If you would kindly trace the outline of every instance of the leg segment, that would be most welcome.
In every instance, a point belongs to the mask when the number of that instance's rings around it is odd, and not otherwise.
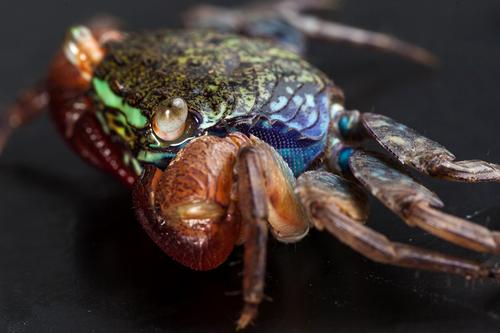
[[[39,85],[22,93],[15,104],[8,107],[7,112],[0,114],[0,155],[7,142],[9,137],[15,129],[27,123],[45,111],[49,102],[49,95],[43,84],[39,84]]]
[[[422,136],[415,131],[404,125],[400,124],[389,118],[381,115],[369,113],[364,113],[361,117],[361,121],[369,135],[390,152],[400,161],[426,174],[436,177],[455,181],[472,182],[500,181],[500,165],[478,160],[459,161],[455,161],[455,156],[439,144]]]
[[[264,295],[264,286],[266,266],[267,236],[268,235],[267,222],[269,217],[265,181],[265,174],[255,149],[249,147],[242,150],[239,155],[237,171],[238,177],[237,189],[239,199],[238,204],[242,216],[244,237],[244,250],[243,295],[245,304],[237,324],[237,329],[242,329],[249,325],[253,319],[257,316],[258,307],[262,300]]]
[[[257,309],[262,300],[264,287],[267,237],[267,224],[271,225],[271,231],[276,238],[285,242],[292,242],[300,240],[308,232],[309,224],[307,217],[293,191],[295,182],[291,172],[279,155],[269,146],[255,139],[252,146],[245,147],[239,152],[236,170],[237,174],[237,185],[238,207],[242,217],[244,236],[244,271],[243,290],[245,305],[238,323],[238,328],[244,328],[257,316]]]
[[[187,27],[207,28],[214,29],[224,32],[232,32],[252,37],[269,39],[282,45],[282,46],[295,52],[302,53],[305,49],[305,39],[303,34],[282,19],[280,8],[284,7],[298,9],[325,7],[327,1],[323,0],[314,0],[309,3],[306,1],[285,1],[281,2],[273,1],[269,4],[261,3],[234,9],[207,5],[197,6],[189,10],[184,16],[184,22]]]
[[[337,6],[337,1],[327,0],[315,0],[311,1],[299,0],[285,0],[283,1],[273,1],[269,4],[259,4],[237,9],[229,9],[211,6],[203,6],[195,7],[186,14],[184,20],[186,25],[206,28],[209,27],[224,31],[231,31],[254,37],[267,38],[279,43],[292,50],[301,53],[305,50],[305,41],[306,37],[325,39],[334,42],[342,42],[361,47],[367,47],[384,52],[391,53],[428,66],[435,66],[438,62],[435,56],[420,47],[410,44],[393,37],[380,33],[373,32],[333,22],[328,22],[313,16],[302,14],[303,11],[311,9],[330,9]]]
[[[375,261],[399,266],[457,274],[470,278],[500,278],[500,271],[495,268],[481,265],[475,262],[391,241],[384,236],[363,225],[361,216],[365,216],[366,204],[360,196],[354,193],[360,192],[355,185],[335,175],[325,172],[313,172],[306,173],[299,177],[297,191],[302,203],[312,218],[315,225],[322,229],[326,229],[342,242],[367,257]],[[352,201],[350,208],[346,210],[343,203],[346,198]]]
[[[484,227],[442,212],[436,208],[444,206],[436,195],[421,185],[417,183],[410,177],[389,162],[360,150],[356,150],[349,159],[349,166],[354,177],[359,181],[376,197],[390,209],[400,216],[409,226],[417,226],[436,236],[463,247],[482,252],[500,253],[500,232],[490,230]]]
[[[325,21],[313,16],[302,14],[298,11],[290,8],[284,8],[282,14],[285,20],[292,26],[309,37],[324,39],[334,42],[341,42],[361,47],[365,47],[388,53],[394,54],[418,63],[428,66],[436,66],[439,62],[434,55],[420,47],[413,45],[388,35],[345,25],[338,23]]]

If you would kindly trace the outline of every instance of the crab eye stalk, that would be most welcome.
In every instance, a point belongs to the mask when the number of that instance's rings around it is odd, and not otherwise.
[[[188,108],[186,102],[181,98],[175,98],[171,101],[165,101],[161,103],[154,109],[153,123],[153,130],[159,138],[165,141],[172,141],[178,139],[184,132],[188,115]]]
[[[100,44],[93,35],[90,29],[84,26],[75,26],[69,29],[63,48],[64,53],[69,62],[76,66],[84,80],[90,81],[94,69],[102,60],[104,56],[104,52]]]

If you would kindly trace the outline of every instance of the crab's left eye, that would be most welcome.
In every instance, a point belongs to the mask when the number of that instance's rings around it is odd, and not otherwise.
[[[178,139],[184,132],[188,115],[188,108],[184,99],[177,97],[170,101],[165,101],[159,104],[154,110],[153,123],[152,121],[153,130],[158,137],[166,141],[172,141]]]

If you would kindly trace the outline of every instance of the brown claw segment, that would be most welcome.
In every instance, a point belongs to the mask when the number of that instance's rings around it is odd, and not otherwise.
[[[352,212],[344,211],[336,202],[338,193],[344,193],[354,188],[352,184],[335,175],[322,172],[309,172],[299,178],[297,192],[304,206],[314,220],[315,225],[321,225],[342,242],[366,257],[378,262],[406,267],[457,274],[470,278],[500,278],[500,269],[460,258],[408,245],[390,241],[387,237],[371,229],[352,217]]]
[[[372,137],[388,151],[391,153],[402,163],[410,166],[421,172],[432,176],[449,180],[467,182],[500,182],[500,166],[495,164],[479,160],[455,161],[455,156],[440,144],[421,135],[414,130],[402,124],[400,124],[388,117],[371,113],[364,113],[362,116],[362,122],[368,133]]]
[[[136,184],[134,191],[134,199],[139,220],[147,232],[159,247],[171,257],[186,266],[198,270],[213,269],[225,261],[240,237],[240,222],[231,197],[231,191],[233,184],[233,168],[240,145],[248,144],[251,140],[241,135],[232,135],[226,138],[220,138],[212,136],[204,136],[190,142],[176,157],[165,171],[152,167],[147,167],[143,176]]]
[[[440,211],[435,207],[442,207],[442,203],[436,195],[415,181],[391,163],[366,152],[359,150],[354,152],[349,161],[350,166],[353,176],[361,183],[377,198],[390,209],[400,216],[409,226],[417,226],[436,236],[463,247],[482,252],[500,253],[500,232],[492,231],[479,225]]]

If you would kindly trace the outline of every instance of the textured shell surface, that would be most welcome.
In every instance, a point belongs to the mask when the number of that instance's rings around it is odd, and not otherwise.
[[[248,38],[237,35],[201,30],[163,30],[128,35],[124,41],[106,43],[106,56],[95,72],[95,78],[107,83],[109,89],[129,107],[140,112],[148,125],[152,117],[152,110],[162,101],[180,97],[187,102],[190,112],[196,114],[199,121],[197,132],[201,134],[215,127],[225,128],[240,124],[252,126],[262,120],[267,123],[261,125],[268,128],[278,123],[280,131],[296,131],[295,139],[324,140],[328,126],[332,82],[327,76],[304,60],[300,55],[284,49],[270,41]],[[138,127],[133,125],[130,132],[136,131]],[[140,146],[145,147],[144,141]]]
[[[129,35],[125,41],[109,43],[106,48],[108,55],[96,71],[96,76],[108,82],[112,90],[132,106],[140,109],[150,117],[155,106],[165,99],[181,97],[186,100],[191,111],[198,113],[202,119],[201,128],[208,128],[222,121],[241,117],[252,118],[258,115],[266,116],[270,120],[287,122],[294,126],[293,117],[302,112],[302,118],[310,118],[302,126],[294,125],[298,130],[312,126],[314,121],[319,119],[317,106],[318,97],[327,97],[327,87],[333,84],[324,74],[302,59],[299,55],[281,48],[277,45],[266,41],[246,38],[236,35],[197,30],[187,31],[166,30],[155,32]]]

